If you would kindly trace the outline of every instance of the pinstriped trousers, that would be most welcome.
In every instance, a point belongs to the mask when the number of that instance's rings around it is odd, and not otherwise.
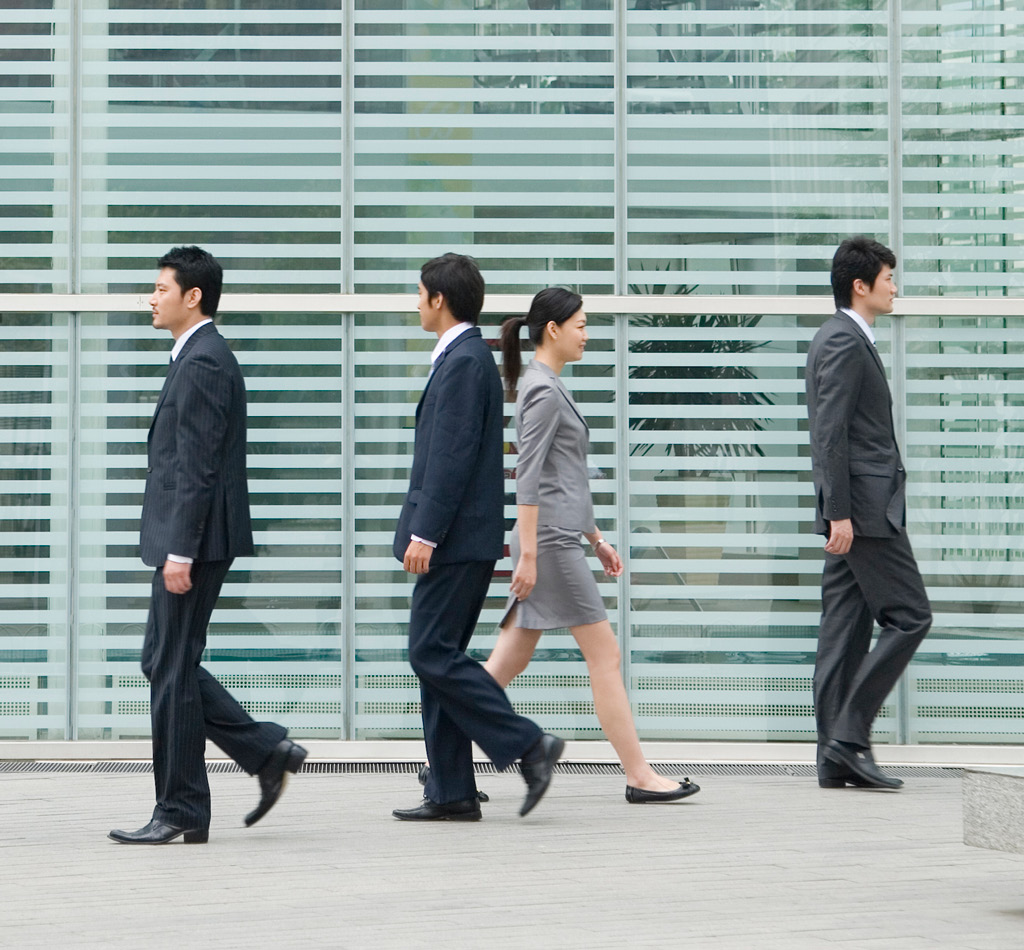
[[[218,596],[232,560],[193,563],[191,575],[192,589],[182,596],[165,591],[162,568],[154,571],[151,602],[142,654],[142,671],[150,682],[151,718],[156,805],[153,817],[182,828],[208,828],[211,814],[210,795],[205,763],[205,744],[208,737],[250,775],[258,772],[276,746],[287,734],[287,729],[275,723],[256,723],[218,681],[199,665],[206,644],[207,628]]]
[[[905,530],[890,538],[855,536],[851,550],[845,556],[826,553],[822,579],[822,609],[813,682],[819,747],[830,738],[869,748],[872,723],[883,703],[931,627],[932,615],[927,594]],[[875,622],[881,627],[876,643],[870,647]]]

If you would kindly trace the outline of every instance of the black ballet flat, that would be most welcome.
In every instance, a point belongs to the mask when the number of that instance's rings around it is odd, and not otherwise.
[[[627,802],[635,804],[648,803],[663,803],[677,801],[695,794],[700,791],[700,786],[693,783],[688,778],[684,778],[677,788],[665,791],[651,791],[627,785],[625,795]]]

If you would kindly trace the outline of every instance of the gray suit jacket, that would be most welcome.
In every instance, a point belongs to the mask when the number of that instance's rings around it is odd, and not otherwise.
[[[809,349],[805,378],[816,505],[815,531],[827,535],[829,521],[851,518],[855,536],[894,537],[905,525],[905,472],[896,441],[892,415],[892,400],[880,356],[863,332],[848,315],[839,310],[818,330]]]
[[[212,323],[194,332],[169,368],[148,435],[148,468],[141,523],[141,557],[146,566],[163,566],[168,553],[190,557],[197,561],[219,561],[253,553],[246,467],[246,395],[244,381],[235,356]]]
[[[539,505],[538,524],[589,532],[594,532],[595,523],[587,466],[587,454],[589,447],[589,430],[573,399],[553,370],[536,360],[531,360],[519,385],[516,412],[518,458],[516,468],[516,499],[518,504]]]

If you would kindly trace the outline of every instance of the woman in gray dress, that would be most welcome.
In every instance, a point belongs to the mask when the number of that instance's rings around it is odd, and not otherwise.
[[[484,668],[504,687],[528,665],[543,630],[569,627],[588,666],[596,714],[627,775],[626,800],[632,803],[669,802],[695,794],[700,788],[687,779],[680,783],[658,775],[643,757],[621,673],[619,648],[582,545],[582,536],[590,543],[607,576],[620,577],[624,568],[619,554],[601,535],[595,524],[587,464],[590,430],[559,375],[566,363],[581,360],[588,338],[581,296],[560,288],[548,288],[536,294],[527,317],[512,317],[502,324],[501,343],[506,384],[509,394],[516,394],[517,458],[517,522],[510,545],[515,565],[508,608],[497,642]],[[536,353],[519,382],[521,364],[520,331],[525,326]]]

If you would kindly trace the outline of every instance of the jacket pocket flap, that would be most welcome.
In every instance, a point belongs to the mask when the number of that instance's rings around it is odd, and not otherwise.
[[[896,470],[896,466],[890,463],[859,460],[851,460],[849,463],[849,471],[851,475],[868,475],[886,477],[894,477]]]

